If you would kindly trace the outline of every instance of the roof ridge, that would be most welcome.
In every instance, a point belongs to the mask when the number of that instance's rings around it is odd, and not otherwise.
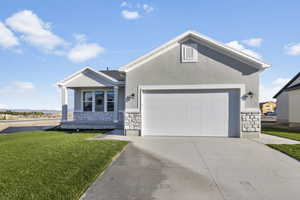
[[[284,90],[288,88],[288,86],[289,86],[300,76],[300,72],[298,72],[287,84],[274,95],[273,98],[277,98],[277,96],[281,94],[283,91]]]

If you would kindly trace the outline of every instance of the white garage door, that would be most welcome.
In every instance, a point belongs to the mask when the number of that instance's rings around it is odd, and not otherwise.
[[[156,90],[145,90],[142,95],[142,135],[161,136],[221,136],[226,137],[230,136],[235,137],[239,136],[239,90]]]

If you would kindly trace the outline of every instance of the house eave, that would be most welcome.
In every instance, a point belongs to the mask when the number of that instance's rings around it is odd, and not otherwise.
[[[272,97],[275,98],[276,98],[290,86],[299,76],[300,78],[300,72],[294,77],[283,87]]]
[[[83,86],[69,86],[61,85],[58,87],[65,87],[69,89],[79,89],[88,88],[92,88],[96,89],[96,88],[100,89],[98,88],[112,88],[117,86],[119,87],[123,87],[125,86],[125,82],[119,82],[116,84],[107,85],[91,86],[87,86],[89,85]]]
[[[88,66],[81,70],[69,76],[63,80],[59,82],[56,83],[57,86],[62,87],[67,85],[69,81],[73,80],[75,78],[79,75],[88,70],[92,71],[93,72],[102,77],[108,81],[111,82],[111,85],[116,85],[121,86],[125,84],[125,81],[119,81],[101,72],[95,70]],[[101,87],[101,85],[98,86]]]
[[[161,52],[165,51],[177,45],[187,37],[191,37],[208,44],[209,47],[217,49],[220,51],[225,52],[230,56],[238,58],[242,61],[246,62],[251,66],[261,71],[266,69],[270,67],[271,65],[266,63],[263,61],[259,59],[255,58],[240,51],[232,48],[224,44],[206,36],[194,31],[190,30],[186,32],[167,42],[157,48],[127,64],[118,69],[121,71],[128,72],[139,66],[142,62],[150,60],[161,54]]]

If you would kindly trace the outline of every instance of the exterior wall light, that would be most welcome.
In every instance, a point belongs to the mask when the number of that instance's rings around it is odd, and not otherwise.
[[[130,100],[135,98],[135,94],[133,93],[129,95],[126,97],[126,100],[127,102],[130,101]]]
[[[246,94],[246,98],[247,97],[253,98],[254,94],[252,91],[250,91]]]

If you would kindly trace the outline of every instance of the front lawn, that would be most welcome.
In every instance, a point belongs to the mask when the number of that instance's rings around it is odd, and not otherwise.
[[[300,160],[300,144],[268,144],[269,147],[270,145],[270,147],[280,151],[298,160],[299,162]]]
[[[80,196],[95,179],[109,164],[115,155],[121,151],[128,142],[122,141],[106,141],[84,140],[99,134],[83,133],[69,134],[62,132],[55,132],[36,131],[32,132],[17,133],[6,135],[0,135],[0,200],[26,200],[24,199],[40,200],[79,199]]]
[[[300,132],[294,132],[286,130],[281,129],[269,128],[263,128],[262,131],[262,133],[276,136],[290,139],[295,140],[296,140],[300,141]]]

